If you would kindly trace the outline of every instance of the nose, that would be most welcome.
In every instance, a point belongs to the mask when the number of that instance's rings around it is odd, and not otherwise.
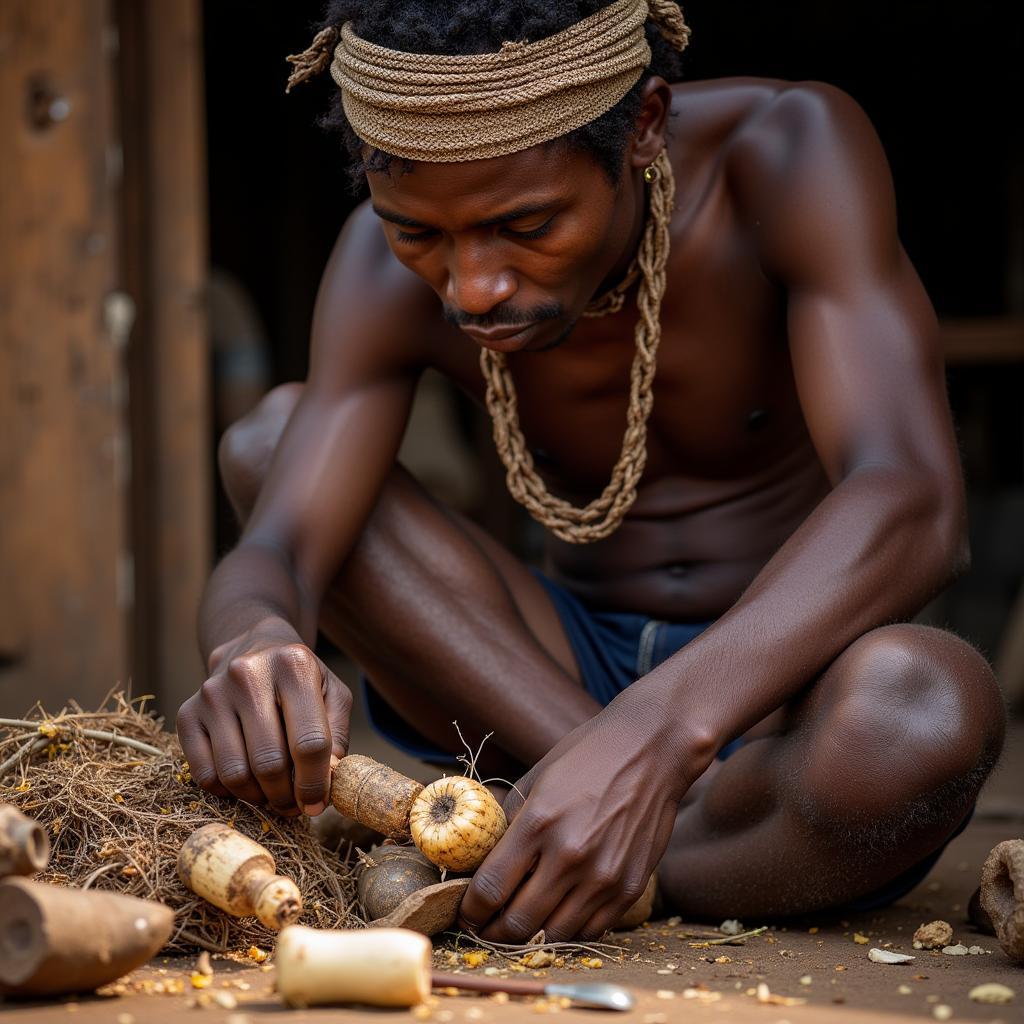
[[[515,276],[509,268],[497,264],[477,247],[452,252],[445,293],[447,305],[471,315],[483,316],[513,297],[517,291],[517,282]]]

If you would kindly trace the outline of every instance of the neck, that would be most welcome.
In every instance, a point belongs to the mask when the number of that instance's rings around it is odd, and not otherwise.
[[[632,214],[629,229],[621,236],[624,240],[611,269],[594,292],[595,297],[602,295],[613,288],[626,277],[631,264],[637,253],[642,239],[648,215],[648,199],[647,190],[641,172],[634,172],[630,180],[623,182],[623,195],[631,194]]]

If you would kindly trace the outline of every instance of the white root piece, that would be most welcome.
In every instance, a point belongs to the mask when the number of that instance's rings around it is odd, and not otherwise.
[[[277,990],[286,1004],[295,1008],[329,1004],[359,1004],[384,1007],[409,1007],[424,1002],[430,994],[432,945],[429,939],[420,934],[402,929],[336,930],[316,930],[300,926],[290,926],[281,931],[276,948]]]
[[[473,871],[479,866],[507,829],[507,821],[501,806],[485,786],[465,776],[444,777],[424,788],[413,803],[410,814],[410,829],[414,843],[427,859],[442,868],[463,872]]]
[[[422,784],[368,757],[361,755],[348,755],[337,762],[333,768],[330,795],[331,803],[340,814],[391,838],[409,838],[409,810],[423,788]]]
[[[291,879],[276,874],[276,864],[271,854],[263,847],[225,824],[217,822],[201,827],[187,839],[179,854],[177,866],[179,878],[186,887],[219,908],[236,917],[256,916],[266,927],[276,931],[298,919],[302,912],[302,897],[297,887]]]
[[[0,878],[12,875],[29,876],[45,868],[49,859],[50,847],[48,837],[40,824],[11,805],[0,803]]]
[[[174,922],[173,912],[163,904],[114,893],[59,887],[12,876],[0,883],[0,993],[23,996],[35,996],[90,991],[119,978],[154,956],[170,937]]]
[[[868,959],[876,963],[894,965],[903,964],[911,962],[916,958],[912,955],[896,953],[891,951],[878,948],[872,948],[868,953]]]

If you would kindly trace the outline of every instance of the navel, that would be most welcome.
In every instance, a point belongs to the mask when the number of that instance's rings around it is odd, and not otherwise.
[[[752,432],[761,430],[767,423],[769,415],[766,409],[755,409],[749,415],[747,419],[747,429]]]

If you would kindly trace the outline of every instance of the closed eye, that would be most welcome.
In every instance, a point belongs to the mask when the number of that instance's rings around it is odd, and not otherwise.
[[[527,231],[513,229],[509,227],[504,228],[506,234],[518,239],[528,240],[541,238],[548,234],[552,227],[555,217],[553,216],[538,227]]]
[[[407,244],[414,244],[421,241],[435,237],[438,233],[436,230],[430,229],[416,232],[412,232],[396,228],[394,234],[395,239],[400,242]]]

